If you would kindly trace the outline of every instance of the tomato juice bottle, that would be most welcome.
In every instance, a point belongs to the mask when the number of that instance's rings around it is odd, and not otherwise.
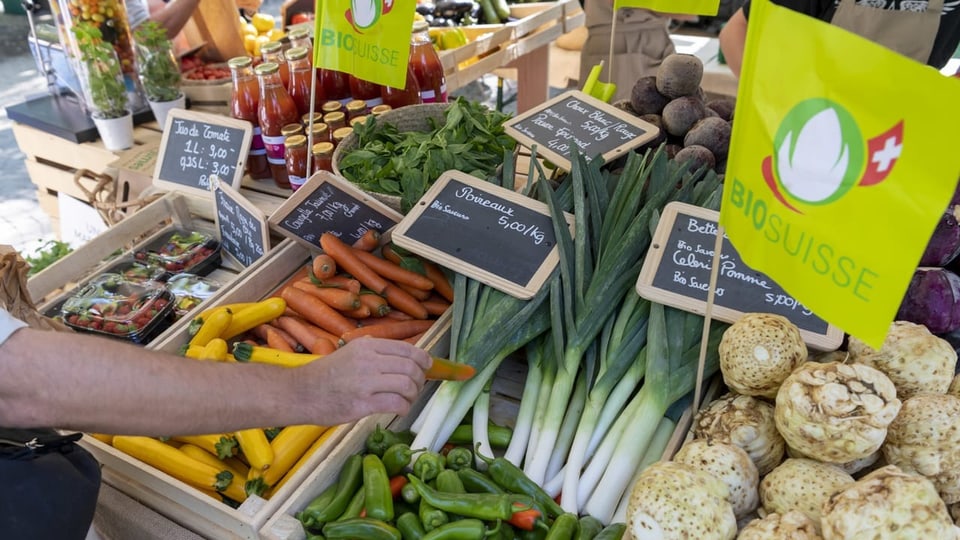
[[[420,87],[420,94],[422,103],[447,102],[448,98],[444,70],[438,54],[434,48],[429,35],[429,27],[427,21],[414,21],[409,58],[409,63]]]
[[[384,86],[382,94],[383,104],[395,109],[405,106],[422,103],[421,98],[420,88],[412,68],[412,65],[408,65],[406,81],[404,88],[397,88]]]
[[[290,44],[290,49],[302,47],[307,50],[307,63],[312,66],[313,54],[313,45],[309,30],[305,28],[298,28],[288,32],[287,38]]]
[[[323,94],[326,100],[337,100],[343,105],[352,100],[348,74],[339,71],[326,69],[318,69],[318,81],[323,89]]]
[[[303,135],[293,135],[286,140],[285,149],[285,162],[291,189],[295,191],[303,185],[308,177],[307,170],[307,138]]]
[[[251,123],[253,127],[250,149],[246,163],[247,174],[256,179],[263,179],[272,178],[261,133],[259,122],[259,85],[252,67],[252,58],[245,56],[232,58],[228,63],[231,70],[232,79],[231,102],[231,116]]]
[[[275,41],[262,44],[261,51],[262,59],[264,63],[276,63],[279,67],[279,76],[284,88],[289,88],[289,69],[282,50],[282,43]]]
[[[277,63],[268,62],[257,67],[255,71],[259,79],[260,85],[259,118],[264,143],[267,153],[267,157],[276,185],[280,187],[289,187],[289,181],[284,158],[284,146],[285,138],[282,132],[282,128],[289,124],[299,123],[300,118],[295,104],[285,89],[279,77],[279,67]]]
[[[367,106],[371,108],[382,103],[382,99],[381,95],[382,89],[381,85],[355,77],[356,76],[350,75],[349,80],[351,95],[354,100],[362,100],[366,102]]]
[[[307,49],[300,47],[290,49],[286,53],[287,62],[290,75],[289,85],[287,85],[288,93],[293,100],[300,116],[309,114],[311,103],[311,84],[313,77],[312,69],[307,57]]]

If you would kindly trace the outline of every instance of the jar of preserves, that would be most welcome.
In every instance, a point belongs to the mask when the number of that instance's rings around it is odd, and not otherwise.
[[[371,108],[370,114],[376,117],[381,115],[392,110],[392,107],[388,105],[383,104]]]
[[[305,134],[304,127],[299,123],[293,123],[285,125],[281,129],[281,134],[285,137],[289,137],[295,135],[301,135]]]
[[[259,117],[263,140],[267,153],[267,157],[275,183],[280,187],[290,187],[284,159],[284,145],[285,139],[281,129],[288,124],[298,124],[300,118],[295,105],[283,85],[279,75],[279,64],[268,62],[257,67],[255,71],[258,77],[260,86]]]
[[[429,24],[425,21],[420,20],[414,22],[409,57],[409,64],[412,68],[420,88],[420,94],[422,103],[447,102],[448,96],[444,70],[438,54],[432,43],[429,34]]]
[[[311,85],[313,78],[312,68],[307,57],[307,50],[301,46],[287,50],[286,54],[288,69],[290,78],[287,87],[288,92],[296,105],[299,115],[309,114],[311,106]]]
[[[368,119],[369,115],[361,115],[350,119],[349,123],[351,128],[357,125],[364,125]]]
[[[314,112],[312,116],[313,124],[322,123],[323,114],[320,112]],[[301,117],[301,122],[305,127],[310,125],[311,121],[311,116],[308,112]]]
[[[321,108],[321,112],[325,115],[334,112],[343,111],[343,104],[338,101],[333,100],[324,102]]]
[[[313,160],[313,174],[321,170],[333,173],[332,158],[335,147],[331,142],[320,142],[314,144],[312,148]]]
[[[312,126],[311,134],[312,136],[312,143],[315,144],[319,142],[331,142],[332,137],[328,125],[322,122],[315,122]]]
[[[333,132],[333,142],[334,146],[337,146],[347,137],[354,132],[352,127],[344,127],[338,129]]]
[[[339,129],[347,126],[345,114],[339,111],[325,114],[324,117],[324,123],[328,126],[331,133],[335,133]]]
[[[255,179],[262,179],[273,178],[268,164],[259,121],[259,87],[257,79],[253,71],[251,57],[241,56],[229,60],[228,65],[231,71],[232,83],[230,108],[232,117],[249,122],[253,127],[250,149],[246,163],[246,173]]]
[[[273,41],[262,45],[260,50],[262,59],[264,63],[276,63],[279,67],[279,77],[285,89],[289,89],[289,79],[290,81],[289,70],[286,60],[284,56],[281,42]]]
[[[383,104],[387,105],[394,109],[409,105],[422,104],[420,88],[412,68],[412,64],[408,65],[406,81],[404,88],[395,88],[384,85],[382,94]]]
[[[287,172],[291,189],[295,191],[304,184],[308,176],[307,171],[307,138],[303,135],[295,135],[287,138],[285,145],[285,159]]]
[[[345,73],[334,70],[324,69],[318,69],[318,81],[323,89],[323,94],[327,100],[338,100],[342,105],[352,100],[349,82],[349,76]]]
[[[345,107],[347,119],[348,121],[353,118],[359,116],[365,115],[367,111],[367,105],[365,101],[361,100],[354,100],[347,103]]]
[[[361,100],[365,101],[368,107],[373,107],[382,103],[382,98],[381,96],[382,88],[379,84],[364,80],[351,75],[349,79],[350,90],[352,98],[356,100]]]

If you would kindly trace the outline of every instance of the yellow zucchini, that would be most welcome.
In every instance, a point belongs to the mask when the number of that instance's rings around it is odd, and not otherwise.
[[[220,337],[226,340],[230,339],[261,324],[271,321],[282,315],[286,308],[286,302],[281,298],[277,297],[273,297],[261,301],[235,312],[230,324],[223,332]]]
[[[247,362],[262,363],[286,367],[297,367],[305,365],[319,358],[319,355],[281,351],[267,347],[256,346],[241,342],[234,344],[233,351],[234,357],[241,362]]]
[[[221,471],[228,470],[236,476],[240,476],[240,471],[233,468],[230,464],[196,445],[185,443],[180,446],[179,450],[183,452],[192,458],[216,468]],[[242,476],[245,478],[245,474]]]
[[[196,333],[189,342],[189,346],[194,346],[205,347],[213,338],[218,338],[231,323],[233,317],[233,313],[229,308],[221,307],[213,312],[205,318]]]
[[[228,346],[226,341],[218,337],[217,337],[210,340],[204,348],[203,359],[221,361],[227,361],[228,350]]]
[[[298,471],[321,446],[329,440],[338,429],[338,426],[332,426],[324,431],[302,455],[280,480],[276,485],[271,485],[270,489],[265,493],[264,498],[269,499],[275,493],[282,488],[285,483]]]
[[[221,471],[216,468],[192,458],[178,449],[150,437],[134,436],[115,436],[114,441],[114,447],[121,451],[182,481],[196,487],[208,489],[225,489],[231,483],[232,477],[226,480],[220,475]]]
[[[274,455],[273,465],[262,474],[263,481],[269,486],[276,484],[284,476],[312,445],[328,428],[314,425],[295,425],[284,427],[276,437],[270,442]]]
[[[106,444],[111,445],[113,444],[113,440],[114,436],[112,435],[96,433],[89,433],[88,435]]]
[[[273,451],[263,429],[256,428],[237,431],[234,435],[239,444],[245,458],[250,465],[250,475],[259,476],[272,465],[274,458]]]
[[[188,327],[188,331],[191,336],[195,335],[205,320],[215,311],[226,308],[235,313],[245,308],[255,304],[255,302],[246,302],[242,303],[235,303],[211,307],[206,309],[192,319]]]
[[[172,440],[195,445],[216,456],[223,459],[236,455],[238,451],[236,439],[232,435],[218,434],[211,434],[207,435],[196,435],[174,436]]]

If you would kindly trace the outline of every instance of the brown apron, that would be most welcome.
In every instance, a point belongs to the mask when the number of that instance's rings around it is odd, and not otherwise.
[[[836,26],[843,28],[920,62],[926,64],[929,59],[939,27],[944,0],[929,0],[926,10],[921,12],[882,9],[856,4],[854,0],[841,0],[830,23]]]

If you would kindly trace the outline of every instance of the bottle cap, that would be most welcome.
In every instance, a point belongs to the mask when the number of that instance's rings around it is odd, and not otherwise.
[[[281,134],[285,137],[290,137],[290,136],[304,133],[303,126],[298,123],[293,123],[285,125],[281,128]]]
[[[312,148],[312,153],[315,155],[321,154],[320,155],[331,153],[334,151],[334,145],[329,142],[320,142],[314,144]]]
[[[277,41],[272,41],[262,45],[260,49],[261,54],[267,54],[276,52],[280,52],[282,48],[282,44]]]
[[[300,60],[307,57],[307,49],[303,47],[296,47],[288,50],[285,54],[285,58],[288,60]]]
[[[228,67],[232,69],[237,69],[249,67],[252,63],[252,59],[248,56],[240,56],[232,58],[228,61]]]
[[[258,75],[267,75],[277,73],[279,70],[279,65],[275,63],[271,62],[266,62],[261,64],[255,68],[255,73]]]
[[[297,147],[301,146],[305,146],[307,142],[307,138],[303,135],[298,134],[298,135],[289,136],[284,143],[287,148]]]

